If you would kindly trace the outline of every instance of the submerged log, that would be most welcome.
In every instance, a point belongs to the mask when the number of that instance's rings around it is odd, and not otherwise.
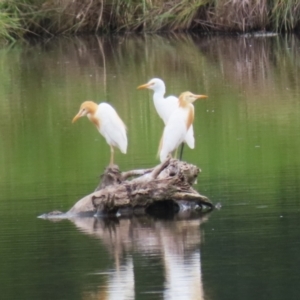
[[[140,211],[145,212],[157,204],[162,203],[171,203],[178,208],[182,205],[187,204],[191,207],[202,209],[204,206],[210,209],[214,207],[208,198],[198,193],[192,186],[196,181],[200,170],[197,166],[181,161],[169,158],[164,162],[152,169],[136,170],[121,172],[118,166],[107,167],[104,173],[101,177],[100,183],[94,192],[79,200],[67,213],[67,216],[95,214],[110,214],[123,213],[127,211],[134,212]],[[132,176],[133,179],[129,180]]]

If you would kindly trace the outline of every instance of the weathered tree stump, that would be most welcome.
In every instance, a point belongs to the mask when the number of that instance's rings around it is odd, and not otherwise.
[[[151,169],[144,169],[121,172],[118,166],[107,167],[104,173],[101,177],[100,183],[94,192],[86,196],[80,200],[66,213],[55,211],[40,216],[40,218],[44,218],[56,220],[67,218],[114,214],[128,215],[132,214],[137,215],[147,213],[157,215],[158,211],[164,216],[170,213],[173,214],[179,210],[202,210],[204,207],[211,211],[215,207],[208,198],[198,193],[192,186],[196,181],[200,170],[197,166],[178,160],[169,158],[164,162],[157,166]]]
[[[187,203],[191,207],[202,209],[204,206],[210,209],[214,207],[208,198],[198,193],[192,186],[195,182],[199,174],[200,170],[197,166],[181,161],[169,158],[164,162],[152,169],[136,170],[121,172],[116,165],[107,168],[101,178],[100,183],[94,192],[81,199],[67,212],[66,216],[97,214],[114,214],[128,212],[136,212],[140,211],[145,212],[149,209],[157,204],[166,203],[172,203],[176,208]],[[136,177],[130,180],[128,179],[132,177]]]

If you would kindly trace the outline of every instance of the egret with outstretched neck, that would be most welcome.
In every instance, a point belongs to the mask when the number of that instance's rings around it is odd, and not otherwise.
[[[192,125],[194,120],[194,107],[192,103],[198,99],[207,98],[207,95],[197,95],[190,92],[183,92],[179,97],[179,107],[173,111],[173,112],[170,116],[164,129],[160,145],[159,153],[161,162],[165,161],[168,156],[185,140],[187,132]]]
[[[138,86],[137,89],[149,89],[153,90],[153,100],[155,108],[158,114],[163,121],[166,126],[171,115],[179,106],[179,100],[177,97],[173,96],[164,97],[166,90],[164,81],[159,78],[152,78],[148,83]],[[195,146],[195,143],[193,125],[191,125],[184,138],[183,142],[186,142],[188,146],[193,150]],[[183,151],[183,145],[182,143],[181,156]]]
[[[76,116],[73,118],[72,123],[76,122],[80,117],[87,116],[90,121],[95,125],[97,129],[100,133],[105,139],[107,143],[110,147],[111,156],[110,157],[110,166],[114,165],[114,147],[119,148],[122,153],[126,154],[127,150],[127,143],[126,126],[118,115],[116,111],[110,104],[103,102],[98,105],[92,101],[86,101],[81,104],[80,109]]]

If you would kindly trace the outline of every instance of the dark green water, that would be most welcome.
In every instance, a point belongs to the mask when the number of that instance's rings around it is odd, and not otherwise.
[[[266,38],[202,37],[184,35],[163,37],[154,35],[99,38],[65,38],[12,46],[0,49],[0,277],[0,299],[205,299],[210,300],[231,299],[299,299],[300,255],[300,40],[295,36],[273,37]],[[57,209],[65,212],[79,199],[93,190],[97,186],[99,176],[109,161],[109,149],[104,140],[86,118],[70,124],[83,100],[107,101],[115,107],[128,127],[129,146],[127,156],[117,152],[116,161],[123,170],[148,167],[157,164],[156,153],[163,126],[154,109],[151,91],[137,91],[136,87],[154,77],[161,77],[167,84],[167,93],[177,95],[186,90],[209,95],[208,100],[195,102],[195,118],[196,150],[185,149],[185,160],[202,167],[197,189],[216,203],[221,203],[222,208],[203,217],[183,215],[171,220],[157,220],[145,217],[132,219],[104,220],[88,219],[55,223],[37,218],[40,214]]]

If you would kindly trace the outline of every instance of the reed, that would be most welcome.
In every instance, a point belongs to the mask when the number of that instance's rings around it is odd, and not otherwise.
[[[292,31],[300,28],[300,0],[167,0],[36,0],[1,0],[0,5],[0,38],[13,39],[29,33],[38,34],[54,34],[88,32],[149,31],[147,32],[194,30],[204,31],[247,32],[256,30]]]
[[[20,38],[29,33],[34,34],[38,34],[44,19],[45,11],[39,9],[39,0],[2,0],[0,3],[0,39],[3,40],[4,39],[13,41],[18,38]]]
[[[15,39],[15,37],[19,36],[19,32],[21,31],[18,18],[9,14],[5,12],[0,12],[0,37],[1,37],[5,40],[14,41]],[[12,36],[11,32],[15,32],[14,33]]]
[[[22,35],[22,27],[20,23],[20,18],[19,13],[15,6],[16,5],[9,5],[12,3],[4,2],[0,2],[0,38],[2,38],[2,40],[14,41],[14,40]]]
[[[300,1],[296,0],[272,0],[273,4],[272,9],[270,12],[270,22],[272,25],[272,27],[277,29],[278,30],[290,31],[298,27],[299,29],[300,25]]]

